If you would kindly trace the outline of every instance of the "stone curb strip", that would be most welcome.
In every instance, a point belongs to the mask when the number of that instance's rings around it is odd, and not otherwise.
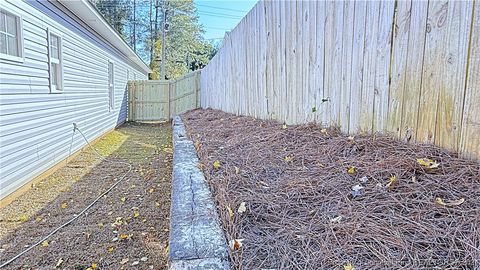
[[[185,128],[180,117],[176,116],[173,120],[173,145],[174,149],[173,158],[172,191],[171,216],[170,225],[169,256],[170,270],[182,270],[186,269],[193,270],[225,270],[229,269],[227,245],[211,195],[208,185],[202,172],[197,166],[199,162],[193,142],[187,138]]]

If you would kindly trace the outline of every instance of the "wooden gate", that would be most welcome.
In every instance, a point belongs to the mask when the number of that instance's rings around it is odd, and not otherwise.
[[[128,104],[128,121],[152,121],[169,120],[175,115],[199,107],[200,83],[200,71],[196,71],[175,80],[164,81],[154,80],[147,80],[129,81],[128,86],[129,101]]]

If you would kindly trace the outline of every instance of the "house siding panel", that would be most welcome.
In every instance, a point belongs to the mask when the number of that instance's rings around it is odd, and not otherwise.
[[[73,131],[72,123],[76,123],[89,140],[93,140],[125,121],[127,114],[127,69],[130,78],[147,79],[147,75],[136,65],[109,44],[104,41],[59,3],[44,1],[40,2],[2,1],[2,8],[16,13],[22,16],[23,22],[24,52],[24,62],[0,61],[0,199],[4,197],[51,167],[68,157]],[[47,28],[62,36],[63,56],[63,93],[50,93],[47,50]],[[108,61],[114,62],[114,77],[115,89],[114,93],[115,111],[109,112],[108,79]],[[71,152],[79,150],[86,145],[80,134],[75,132]]]

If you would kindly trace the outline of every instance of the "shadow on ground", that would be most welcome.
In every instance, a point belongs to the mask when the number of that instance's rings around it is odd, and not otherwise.
[[[9,205],[0,209],[0,264],[8,260],[49,233],[81,211],[128,170],[128,166],[113,161],[125,161],[132,164],[133,169],[127,176],[125,180],[104,197],[83,216],[9,265],[4,269],[122,269],[131,268],[133,264],[136,269],[167,269],[170,198],[171,166],[172,153],[170,124],[149,124],[127,123],[97,142],[95,146],[102,155],[106,156],[110,161],[102,161],[90,150],[84,151],[66,166],[38,184]]]

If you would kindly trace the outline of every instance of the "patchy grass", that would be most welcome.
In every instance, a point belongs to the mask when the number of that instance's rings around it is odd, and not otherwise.
[[[76,156],[74,160],[58,170],[48,177],[34,184],[31,184],[31,189],[27,190],[21,197],[13,201],[9,204],[0,208],[0,237],[1,239],[24,222],[34,218],[36,213],[42,209],[49,202],[53,200],[60,194],[66,191],[70,191],[73,184],[79,180],[93,168],[100,163],[101,159],[99,159],[89,147]],[[114,130],[99,140],[94,146],[100,154],[107,157],[120,148],[120,147],[126,140],[128,136],[126,133],[119,130]]]
[[[94,145],[96,149],[110,160],[128,162],[134,167],[124,181],[98,202],[87,214],[61,230],[42,245],[35,248],[8,266],[7,269],[52,269],[56,267],[67,269],[84,269],[96,267],[100,269],[124,269],[134,267],[138,269],[167,269],[171,168],[171,132],[169,123],[161,124],[140,124],[128,123],[107,135]],[[7,260],[44,236],[79,212],[103,192],[129,169],[126,165],[102,160],[95,155],[92,150],[88,149],[76,157],[73,161],[42,181],[10,204],[0,209],[0,263]]]
[[[106,136],[104,137],[95,144],[95,148],[98,152],[100,154],[105,157],[109,156],[110,155],[115,151],[119,149],[128,138],[129,136],[127,133],[117,129],[111,132]],[[93,153],[91,149],[87,149],[91,152],[89,153],[92,154]],[[98,157],[94,155],[92,157],[96,158]]]

